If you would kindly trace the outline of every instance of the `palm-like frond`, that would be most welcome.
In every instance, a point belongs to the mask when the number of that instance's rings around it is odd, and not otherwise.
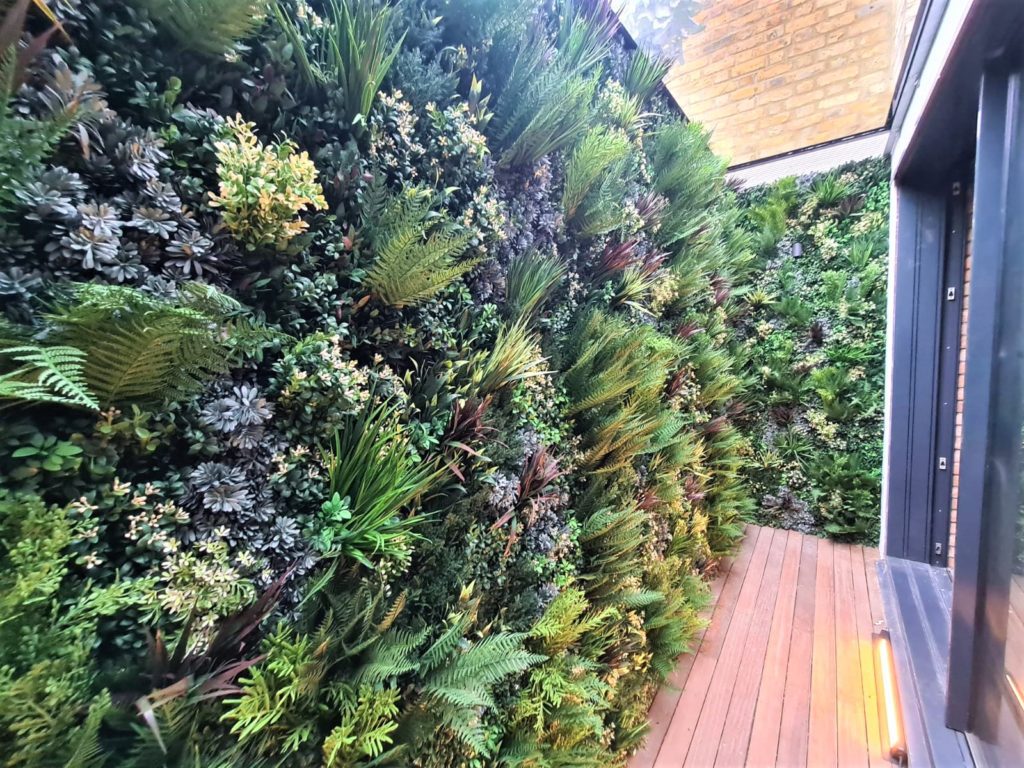
[[[630,151],[630,143],[628,137],[622,132],[609,130],[601,125],[590,130],[571,153],[566,168],[566,175],[562,198],[562,208],[567,220],[571,220],[590,191],[610,173],[617,163],[626,157]]]
[[[178,44],[188,49],[211,55],[219,55],[230,51],[236,43],[253,35],[263,23],[271,0],[142,0],[154,20],[174,37]]]
[[[637,49],[633,54],[623,78],[623,85],[630,93],[639,98],[642,102],[649,98],[661,83],[671,67],[671,61],[649,54],[641,49]]]
[[[714,155],[709,146],[709,132],[698,124],[678,121],[666,124],[657,131],[650,145],[650,160],[655,191],[665,196],[669,201],[658,236],[661,243],[667,245],[689,238],[701,229],[711,216],[715,200],[720,196],[723,186],[726,161]]]
[[[474,260],[459,262],[458,258],[466,249],[472,237],[471,233],[460,228],[445,215],[432,210],[432,192],[421,188],[413,188],[394,196],[381,196],[381,192],[375,192],[381,199],[372,198],[365,214],[364,230],[376,258],[366,278],[366,283],[375,296],[387,304],[398,307],[420,303],[432,297],[479,263]]]

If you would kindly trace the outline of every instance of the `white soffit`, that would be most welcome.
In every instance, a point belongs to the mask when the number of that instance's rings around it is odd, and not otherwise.
[[[889,131],[880,130],[872,133],[859,135],[827,144],[750,164],[728,171],[727,178],[745,188],[771,183],[783,178],[823,172],[848,163],[884,155]]]

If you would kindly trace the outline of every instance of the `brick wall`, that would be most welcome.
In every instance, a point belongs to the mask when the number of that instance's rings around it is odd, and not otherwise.
[[[916,5],[919,0],[709,0],[696,18],[705,28],[684,42],[684,61],[670,72],[665,82],[688,116],[713,129],[713,147],[736,163],[757,160],[884,126],[891,98],[897,56],[895,39],[908,5]]]
[[[893,18],[894,22],[894,46],[891,64],[892,68],[892,78],[894,85],[899,75],[910,39],[918,9],[920,5],[920,0],[894,0]]]
[[[962,442],[964,396],[967,343],[967,324],[970,293],[973,241],[973,187],[967,189],[966,236],[962,309],[961,313],[957,383],[955,402],[955,424],[954,447],[952,465],[952,489],[950,509],[950,525],[948,546],[948,568],[955,569],[957,516],[959,493],[959,472]]]

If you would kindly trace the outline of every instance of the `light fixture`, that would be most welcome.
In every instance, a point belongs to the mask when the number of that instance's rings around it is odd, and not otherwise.
[[[1005,675],[1006,682],[1018,707],[1018,715],[1024,716],[1024,693],[1015,679],[1008,671]]]
[[[874,647],[877,688],[880,692],[879,702],[880,712],[883,728],[883,745],[889,757],[902,763],[907,759],[907,748],[903,728],[900,698],[897,684],[892,646],[888,632],[883,630],[874,636]]]

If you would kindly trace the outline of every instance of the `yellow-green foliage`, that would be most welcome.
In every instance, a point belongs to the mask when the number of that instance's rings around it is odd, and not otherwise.
[[[306,230],[309,224],[297,216],[306,209],[323,210],[327,205],[316,177],[316,168],[306,152],[299,152],[294,142],[286,141],[266,146],[255,136],[253,124],[245,122],[239,117],[227,120],[227,136],[215,144],[218,158],[219,193],[210,193],[210,205],[222,209],[224,221],[235,237],[250,250],[265,246],[285,249],[293,238]]]

